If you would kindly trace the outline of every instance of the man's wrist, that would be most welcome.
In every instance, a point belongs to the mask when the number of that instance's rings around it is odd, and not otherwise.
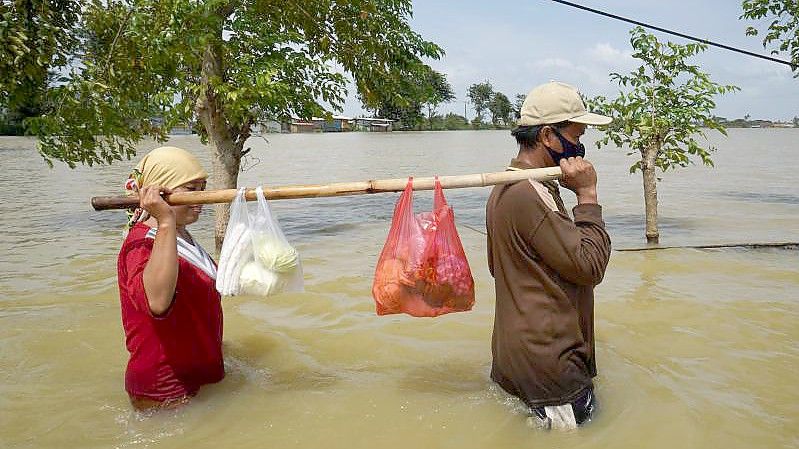
[[[595,188],[588,189],[581,189],[580,191],[576,192],[577,196],[577,200],[578,204],[598,204],[597,192]]]

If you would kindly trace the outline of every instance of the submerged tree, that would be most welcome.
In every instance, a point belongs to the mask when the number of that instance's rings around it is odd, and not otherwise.
[[[492,123],[495,127],[503,126],[507,126],[512,122],[513,109],[513,105],[505,94],[500,92],[496,92],[491,96],[491,100],[489,101],[488,108],[491,113]]]
[[[642,61],[642,65],[627,75],[613,73],[609,76],[623,88],[616,99],[610,101],[601,96],[589,101],[597,111],[613,117],[613,122],[597,145],[601,147],[612,142],[620,148],[627,145],[631,155],[637,153],[641,157],[630,168],[630,173],[642,171],[646,218],[646,237],[648,242],[657,244],[659,237],[657,222],[657,168],[663,171],[689,165],[692,157],[698,158],[706,165],[713,166],[710,153],[716,149],[709,145],[703,146],[695,139],[699,137],[706,138],[704,127],[727,135],[725,129],[711,113],[715,107],[714,96],[738,90],[737,86],[716,84],[699,66],[688,64],[687,59],[705,50],[706,46],[702,44],[679,45],[671,42],[662,43],[653,35],[646,33],[643,28],[637,27],[630,31],[633,57]]]
[[[431,69],[425,77],[426,95],[424,105],[426,106],[429,129],[433,130],[433,119],[436,114],[438,106],[442,104],[447,103],[455,99],[454,92],[445,75]]]
[[[513,106],[513,111],[516,119],[520,119],[521,117],[521,110],[524,102],[526,98],[526,94],[516,94],[514,98],[515,98],[515,100]]]
[[[444,129],[449,130],[459,130],[468,129],[469,123],[466,117],[453,113],[447,113],[443,118],[443,123]]]
[[[430,127],[432,130],[432,119],[439,105],[454,99],[454,94],[444,75],[424,65],[415,73],[409,74],[402,82],[400,90],[395,95],[385,96],[378,101],[376,105],[370,108],[380,117],[393,119],[397,121],[396,128],[405,130],[420,129],[425,117],[423,109],[427,109],[427,115]]]
[[[421,57],[438,58],[444,51],[409,28],[412,0],[311,0],[300,2],[268,0],[93,0],[83,4],[83,22],[87,35],[80,65],[73,68],[66,84],[53,88],[51,100],[55,106],[54,112],[36,120],[33,130],[40,136],[40,152],[49,161],[59,158],[70,165],[108,163],[135,155],[135,144],[146,137],[165,140],[169,129],[179,123],[191,123],[213,152],[211,184],[214,188],[236,188],[244,143],[251,135],[252,126],[260,120],[298,115],[304,118],[325,113],[324,103],[339,111],[346,95],[347,75],[351,76],[361,98],[368,107],[379,104],[383,99],[402,95],[405,80],[428,69]],[[222,242],[228,212],[227,205],[218,205],[215,235],[218,247]]]
[[[393,128],[400,130],[410,130],[419,129],[424,119],[424,114],[422,110],[422,90],[419,84],[413,83],[409,83],[403,90],[402,95],[383,98],[377,104],[366,109],[373,111],[375,117],[385,118],[390,119],[395,121]]]
[[[743,12],[741,19],[757,20],[766,19],[770,21],[762,41],[763,47],[767,48],[771,43],[777,43],[777,49],[772,51],[772,54],[778,54],[783,51],[789,54],[795,78],[799,76],[799,1],[795,0],[744,0],[742,4]],[[752,26],[746,28],[746,35],[759,36],[759,30]]]
[[[484,82],[486,83],[480,83],[472,84],[468,89],[467,96],[473,105],[476,114],[475,121],[482,124],[483,118],[483,114],[489,107],[490,101],[494,94],[493,87],[489,81]]]

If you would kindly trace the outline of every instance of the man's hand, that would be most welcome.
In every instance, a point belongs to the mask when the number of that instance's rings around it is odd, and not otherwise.
[[[142,188],[139,192],[140,206],[158,221],[159,225],[173,223],[175,222],[175,214],[167,202],[163,198],[160,194],[172,194],[171,189],[161,186],[154,186],[150,185]]]
[[[563,175],[559,183],[564,187],[575,192],[577,196],[578,204],[582,204],[597,203],[597,190],[596,192],[597,176],[596,171],[591,163],[579,156],[560,160],[560,165]]]

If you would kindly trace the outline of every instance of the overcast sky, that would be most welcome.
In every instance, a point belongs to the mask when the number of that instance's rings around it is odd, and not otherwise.
[[[633,25],[546,0],[414,0],[412,27],[426,38],[440,45],[447,53],[440,61],[427,61],[435,69],[446,75],[457,96],[456,102],[443,106],[443,111],[463,114],[466,88],[473,83],[489,80],[497,91],[505,93],[512,101],[517,93],[526,93],[536,85],[553,79],[576,85],[584,94],[613,96],[619,89],[607,77],[610,72],[626,73],[639,65],[630,55],[629,32]],[[799,115],[799,79],[792,78],[790,67],[710,46],[707,51],[692,59],[718,83],[738,85],[742,90],[717,99],[717,115],[735,119],[749,113],[753,118],[789,120]],[[760,37],[745,36],[745,29],[749,22],[737,19],[741,14],[740,0],[573,0],[573,2],[658,26],[758,53],[769,54],[762,47]],[[344,112],[353,115],[363,113],[358,102],[351,94]],[[662,41],[668,40],[683,44],[688,40],[658,32],[653,33]],[[473,118],[473,111],[469,107],[468,116]],[[783,53],[777,58],[788,59]]]

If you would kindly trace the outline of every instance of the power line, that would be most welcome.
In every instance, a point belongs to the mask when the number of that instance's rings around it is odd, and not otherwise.
[[[709,45],[763,59],[787,65],[796,70],[797,66],[791,62],[733,47],[723,44],[673,31],[660,27],[648,24],[591,8],[564,0],[551,0],[551,1],[573,7],[604,16],[652,29]]]

